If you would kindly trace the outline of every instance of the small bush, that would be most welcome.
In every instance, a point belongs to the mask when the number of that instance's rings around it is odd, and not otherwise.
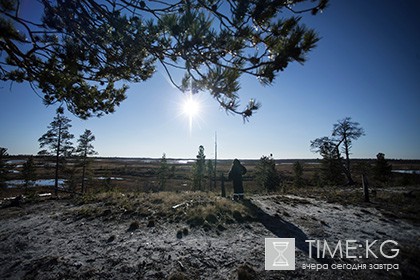
[[[213,224],[217,223],[218,221],[217,217],[212,213],[210,213],[206,216],[205,220],[210,223]]]
[[[154,227],[155,225],[155,220],[152,219],[148,221],[147,227]]]
[[[170,275],[168,279],[169,280],[186,280],[188,279],[184,274],[180,272],[176,272],[176,273]]]
[[[242,215],[239,211],[234,211],[233,214],[233,218],[239,223],[243,223],[244,221],[244,219]]]
[[[127,231],[128,232],[132,232],[138,229],[139,229],[140,225],[138,221],[133,221],[130,225]]]
[[[276,169],[276,164],[273,158],[272,157],[262,156],[256,168],[256,177],[257,181],[261,183],[262,187],[268,192],[276,191],[280,185],[281,180],[280,175]]]
[[[190,227],[194,228],[192,227],[198,227],[202,225],[203,225],[205,220],[200,216],[195,216],[191,218],[186,222],[190,225]]]
[[[239,266],[237,270],[238,276],[238,280],[252,280],[256,279],[257,275],[257,274],[253,268],[247,264],[245,264],[240,266]]]

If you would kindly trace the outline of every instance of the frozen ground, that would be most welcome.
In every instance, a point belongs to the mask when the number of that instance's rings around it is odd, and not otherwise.
[[[256,219],[248,220],[237,219],[234,223],[219,225],[209,229],[201,228],[191,228],[183,222],[171,222],[162,217],[151,224],[147,217],[139,221],[138,227],[129,227],[133,220],[129,217],[122,216],[118,219],[109,219],[109,210],[103,205],[96,206],[103,208],[103,214],[95,218],[87,218],[80,215],[81,206],[75,204],[70,200],[48,200],[34,204],[24,204],[20,207],[9,207],[0,209],[0,279],[295,279],[415,279],[419,274],[419,260],[410,255],[411,250],[418,252],[420,248],[420,235],[419,226],[381,215],[375,208],[364,208],[335,204],[308,198],[293,196],[254,196],[244,203],[254,211]],[[391,239],[399,243],[400,255],[394,259],[319,259],[309,258],[307,239],[326,239],[332,244],[339,240],[353,239],[358,240],[376,240],[380,242]],[[264,271],[264,239],[268,237],[292,237],[296,239],[296,271]],[[303,264],[343,263],[360,263],[399,263],[400,269],[395,271],[377,270],[328,270],[318,271],[301,269]],[[379,248],[373,248],[376,254]]]

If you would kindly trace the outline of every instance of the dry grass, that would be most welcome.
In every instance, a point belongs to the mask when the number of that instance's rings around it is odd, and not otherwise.
[[[101,218],[109,220],[121,219],[125,219],[137,221],[141,219],[153,222],[153,226],[166,222],[173,223],[185,223],[192,227],[203,227],[205,230],[216,229],[220,231],[226,229],[225,224],[239,223],[252,220],[254,216],[249,209],[241,203],[233,201],[227,198],[220,197],[213,193],[199,192],[178,192],[138,193],[140,192],[123,193],[114,191],[88,195],[81,198],[76,202],[80,205],[73,214],[79,217],[90,218]]]
[[[310,187],[297,189],[293,188],[288,189],[286,193],[306,197],[310,197],[324,200],[331,203],[337,203],[343,205],[352,205],[364,207],[373,207],[379,210],[386,216],[393,218],[404,219],[413,222],[420,223],[420,187],[418,186],[391,188],[371,188],[369,196],[371,202],[365,202],[362,187],[353,186],[355,187],[328,187],[320,188]]]

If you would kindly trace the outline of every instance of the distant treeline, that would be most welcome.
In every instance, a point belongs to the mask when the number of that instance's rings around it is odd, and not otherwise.
[[[132,162],[157,163],[160,162],[161,158],[134,157],[133,157],[91,157],[92,159],[99,160],[121,161]],[[302,163],[320,163],[322,159],[316,158],[311,159],[275,159],[277,164],[292,164],[298,161]],[[409,164],[420,164],[420,159],[387,159],[390,163]],[[174,163],[179,162],[179,164],[192,163],[196,160],[193,158],[167,158],[168,161]],[[356,158],[350,160],[353,162],[362,162],[366,163],[375,162],[377,158]],[[6,156],[7,159],[14,160],[23,159],[27,159],[30,155],[18,154],[20,155],[10,155]],[[238,158],[242,163],[254,165],[259,162],[260,159],[244,159]],[[217,159],[217,163],[231,163],[234,159]],[[35,158],[43,158],[47,159],[50,156],[37,156],[36,154]],[[53,156],[50,157],[53,158]]]

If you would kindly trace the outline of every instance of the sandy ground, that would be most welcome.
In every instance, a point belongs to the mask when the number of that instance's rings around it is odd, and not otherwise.
[[[244,202],[256,212],[256,219],[219,225],[209,229],[200,227],[190,228],[186,223],[157,220],[151,226],[146,218],[140,221],[138,228],[130,228],[131,218],[108,219],[106,215],[95,218],[86,218],[76,214],[81,207],[70,200],[48,200],[32,204],[24,204],[20,207],[5,207],[0,210],[0,279],[295,279],[415,279],[420,275],[419,260],[411,255],[412,251],[418,252],[420,248],[420,226],[384,216],[375,209],[340,205],[312,199],[293,196],[255,196]],[[400,254],[394,259],[375,258],[361,259],[319,259],[309,258],[307,239],[324,239],[333,244],[339,240],[353,239],[361,241],[368,240],[381,242],[391,239],[397,241]],[[292,237],[296,239],[296,271],[264,271],[264,237]],[[399,270],[313,270],[301,269],[304,264],[347,263],[356,264],[361,262],[368,264],[381,263],[399,264]],[[379,255],[377,246],[371,249]]]

